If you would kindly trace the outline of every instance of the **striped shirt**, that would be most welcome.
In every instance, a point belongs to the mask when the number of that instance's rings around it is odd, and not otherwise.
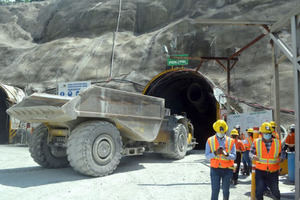
[[[254,142],[255,143],[254,141],[251,146],[250,153],[249,151],[249,156],[251,159],[252,160],[254,155],[256,155],[256,150]],[[268,152],[269,152],[273,141],[272,139],[271,141],[267,142],[263,139],[263,141],[265,144],[267,151]],[[285,159],[286,157],[286,153],[283,148],[282,146],[282,148],[280,158]]]

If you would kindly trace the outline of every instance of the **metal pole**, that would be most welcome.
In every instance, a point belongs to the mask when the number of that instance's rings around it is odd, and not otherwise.
[[[227,72],[227,117],[230,113],[230,61],[228,58],[227,63],[227,70],[226,68]]]
[[[299,98],[300,90],[300,79],[299,81],[300,75],[298,59],[298,58],[300,54],[299,52],[300,44],[300,36],[299,38],[300,31],[298,23],[298,18],[297,16],[293,16],[292,18],[291,16],[291,25],[292,41],[294,72],[294,86],[295,108],[295,118],[296,122],[295,139],[295,200],[299,200],[300,198],[300,167],[300,138],[299,133],[300,107],[299,108],[300,102]]]
[[[251,183],[251,200],[255,200],[255,192],[256,188],[255,175],[255,162],[256,161],[252,160],[252,168]],[[259,137],[259,127],[253,127],[253,141]]]
[[[273,72],[274,80],[274,97],[275,103],[274,101],[275,107],[275,111],[274,115],[276,124],[277,124],[276,131],[280,136],[280,107],[279,86],[279,66],[277,60],[277,50],[276,45],[273,44],[273,42],[271,42],[272,48],[272,60],[274,68]]]
[[[113,75],[114,60],[115,50],[115,45],[118,31],[119,27],[120,18],[121,14],[122,2],[122,0],[119,0],[119,9],[118,13],[117,24],[115,32],[113,32],[113,41],[112,50],[111,59],[110,70],[109,79],[111,79]]]

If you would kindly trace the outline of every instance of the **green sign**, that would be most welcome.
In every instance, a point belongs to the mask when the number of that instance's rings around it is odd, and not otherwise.
[[[168,58],[167,63],[168,66],[173,66],[184,65],[188,65],[188,59],[172,58]],[[188,57],[188,55],[186,54],[182,54],[184,55],[173,55],[170,57]]]

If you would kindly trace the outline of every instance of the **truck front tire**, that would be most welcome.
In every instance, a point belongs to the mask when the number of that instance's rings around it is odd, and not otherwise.
[[[111,123],[104,121],[88,121],[81,124],[73,130],[69,138],[67,150],[68,158],[69,161],[74,170],[80,173],[91,176],[103,176],[107,175],[111,173],[115,170],[119,163],[121,158],[122,146],[122,142],[120,134],[118,129]]]
[[[185,157],[187,150],[187,145],[188,147],[187,140],[187,130],[185,126],[181,123],[177,123],[175,127],[173,129],[171,135],[170,148],[168,153],[164,153],[163,156],[167,158],[174,159],[181,159]]]
[[[65,151],[66,150],[61,147],[51,147],[48,143],[47,141],[48,137],[48,130],[46,126],[42,124],[35,128],[31,136],[31,140],[29,144],[29,150],[34,161],[43,167],[48,168],[59,168],[66,167],[69,165]],[[55,154],[58,150],[60,151],[60,155]],[[52,149],[54,148],[61,148],[59,149]]]

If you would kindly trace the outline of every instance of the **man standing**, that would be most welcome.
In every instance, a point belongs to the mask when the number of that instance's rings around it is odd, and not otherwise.
[[[250,158],[256,161],[256,171],[255,178],[256,186],[255,195],[257,200],[263,200],[263,194],[265,186],[269,187],[272,193],[276,199],[280,199],[280,193],[278,183],[278,179],[280,167],[279,163],[281,162],[284,157],[283,152],[281,155],[281,141],[275,138],[272,138],[272,128],[270,123],[265,122],[260,126],[260,131],[263,135],[262,138],[259,138],[254,141],[251,147],[250,154]]]
[[[237,130],[235,129],[233,129],[230,134],[232,139],[234,140],[236,149],[236,159],[234,161],[235,164],[233,172],[233,176],[232,181],[235,186],[238,182],[238,177],[240,166],[242,152],[246,151],[244,145],[241,140],[238,139],[238,137],[239,135]]]
[[[253,142],[253,130],[252,128],[248,128],[247,131],[248,137],[245,138],[243,142],[244,142],[245,149],[246,149],[243,154],[243,158],[242,159],[244,168],[243,173],[244,174],[248,176],[249,176],[252,169],[252,161],[250,159],[249,154],[251,146]]]
[[[294,152],[295,150],[295,124],[292,124],[289,129],[290,129],[289,132],[289,133],[285,141],[285,148],[283,149],[287,150],[287,148],[289,152]]]
[[[225,134],[228,129],[227,123],[223,120],[217,120],[213,125],[213,129],[215,130],[216,134],[208,139],[206,144],[205,153],[207,159],[210,160],[210,167],[211,185],[212,191],[211,200],[218,200],[219,193],[220,187],[220,182],[222,179],[223,200],[229,200],[229,193],[230,183],[233,173],[234,161],[236,157],[236,150],[234,142],[231,138],[226,136]]]
[[[240,129],[241,129],[239,124],[238,124],[234,126],[234,130],[235,128],[238,132],[238,139],[241,139],[242,135],[241,137],[241,133]]]

